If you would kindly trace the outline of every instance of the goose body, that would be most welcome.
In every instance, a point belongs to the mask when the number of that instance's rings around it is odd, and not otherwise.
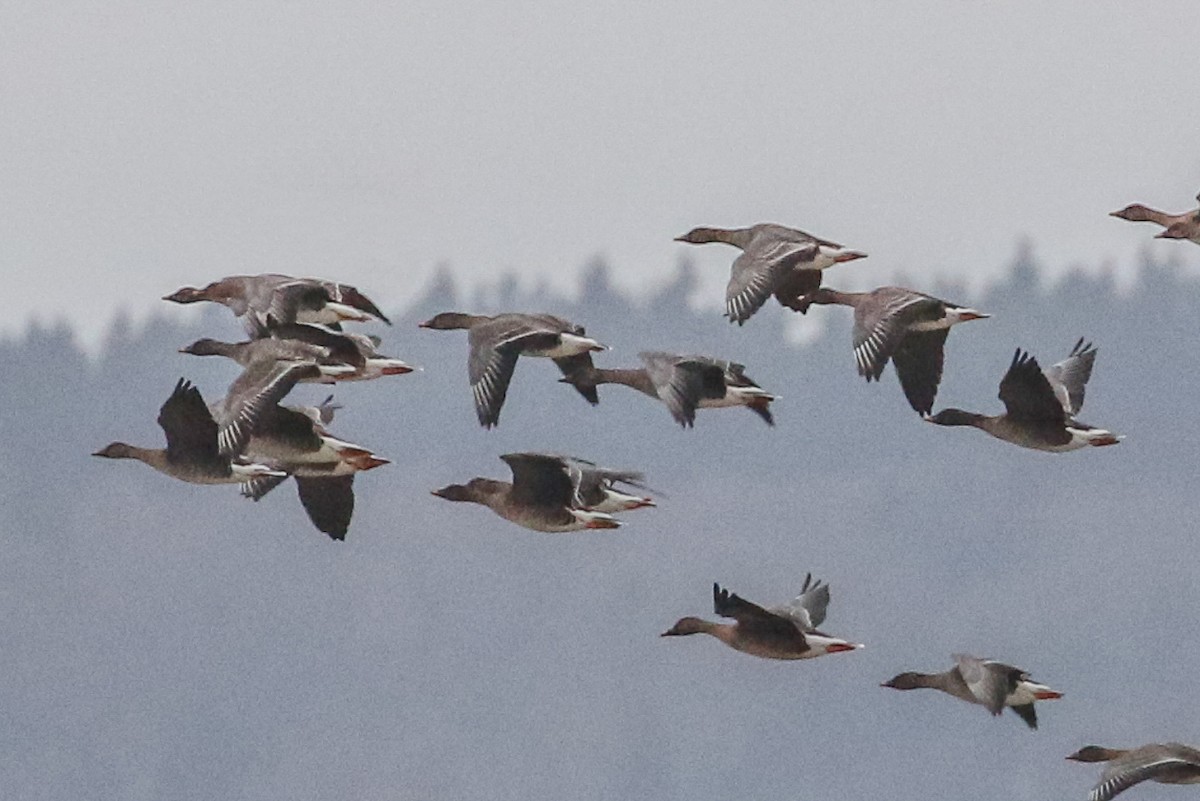
[[[276,349],[251,347],[240,353],[256,352],[260,358],[250,361],[230,387],[226,397],[212,406],[212,415],[221,425],[217,440],[224,450],[237,452],[271,467],[271,474],[241,477],[242,494],[257,501],[291,475],[296,479],[300,499],[314,525],[334,539],[345,539],[354,507],[353,474],[389,463],[366,449],[330,436],[324,427],[336,408],[328,399],[318,407],[285,407],[279,403],[298,381],[321,375],[317,362],[272,358]],[[270,339],[256,341],[271,344]]]
[[[717,615],[735,620],[732,624],[714,622],[695,617],[682,618],[660,636],[683,636],[701,633],[712,636],[734,649],[762,658],[785,660],[807,659],[838,652],[854,650],[863,646],[818,631],[817,627],[824,621],[829,600],[829,588],[818,580],[814,584],[810,573],[806,578],[800,595],[787,605],[769,609],[745,600],[714,583],[713,588],[714,611]]]
[[[853,293],[821,288],[809,293],[799,302],[803,307],[813,304],[849,306],[854,310],[853,347],[858,373],[869,381],[878,381],[889,360],[893,363],[903,391],[913,409],[923,415],[931,413],[943,372],[945,343],[951,327],[963,322],[988,318],[987,314],[928,295],[899,287],[885,286],[866,293]]]
[[[1171,214],[1139,204],[1133,204],[1120,210],[1111,213],[1110,216],[1134,222],[1152,222],[1164,228],[1155,238],[1185,240],[1200,244],[1200,208],[1177,214]],[[1200,201],[1199,194],[1196,201]]]
[[[999,397],[1007,408],[1005,414],[991,416],[950,408],[925,418],[929,422],[945,426],[969,426],[979,428],[994,437],[1022,447],[1056,453],[1084,448],[1118,444],[1122,437],[1108,430],[1091,426],[1076,420],[1074,416],[1082,406],[1086,384],[1091,375],[1096,349],[1081,338],[1066,359],[1043,371],[1034,357],[1018,349],[1000,385]]]
[[[696,409],[746,406],[769,425],[774,425],[770,405],[777,397],[763,389],[745,374],[743,365],[703,356],[685,355],[648,350],[639,354],[644,367],[627,369],[609,369],[586,366],[569,373],[561,381],[575,385],[582,394],[594,396],[598,402],[596,387],[602,384],[622,384],[663,402],[675,420],[685,428],[693,427]]]
[[[913,672],[900,673],[881,686],[902,690],[925,688],[936,689],[970,703],[984,706],[994,715],[1000,715],[1005,707],[1012,709],[1032,729],[1038,728],[1034,701],[1060,698],[1062,694],[1045,685],[1033,682],[1027,671],[1002,663],[957,653],[953,658],[956,664],[950,670],[940,673],[928,674]]]
[[[1108,801],[1138,783],[1149,780],[1165,784],[1200,784],[1200,750],[1177,743],[1143,745],[1133,749],[1114,749],[1097,746],[1087,746],[1072,754],[1067,759],[1086,763],[1103,762],[1109,763],[1103,772],[1100,781],[1089,794],[1089,801]]]
[[[355,474],[390,463],[369,450],[334,437],[325,430],[323,424],[331,417],[332,409],[326,401],[321,407],[311,408],[273,406],[261,416],[246,447],[247,453],[281,471],[282,475],[250,480],[242,484],[242,495],[257,501],[285,480],[288,475],[294,477],[301,502],[313,524],[333,540],[345,540],[352,517],[355,501],[353,485]]]
[[[450,501],[475,503],[486,506],[499,516],[527,529],[543,532],[567,532],[580,530],[617,528],[621,524],[611,515],[593,508],[586,508],[580,498],[581,471],[573,469],[568,458],[557,455],[531,452],[505,454],[500,457],[510,468],[513,478],[512,483],[479,477],[473,478],[466,485],[454,484],[435,490],[432,494]]]
[[[200,356],[217,355],[232,359],[244,367],[262,360],[297,361],[312,361],[318,365],[320,374],[304,381],[327,383],[370,380],[387,375],[399,375],[413,372],[414,368],[401,360],[377,354],[375,340],[362,335],[333,331],[325,327],[308,324],[291,323],[273,327],[269,336],[233,343],[206,338],[197,340],[179,351]]]
[[[323,279],[301,278],[278,274],[228,276],[201,288],[184,287],[162,299],[178,303],[215,302],[226,306],[242,321],[247,333],[254,337],[268,336],[273,326],[293,323],[308,323],[337,325],[345,321],[366,321],[376,319],[391,324],[387,318],[370,299],[353,286]]]
[[[498,424],[499,416],[519,356],[551,358],[565,375],[592,367],[591,353],[608,348],[587,336],[584,329],[562,318],[546,314],[506,313],[493,316],[473,315],[456,312],[445,312],[419,324],[423,328],[438,330],[468,330],[468,372],[478,419],[482,426],[490,428]],[[591,402],[596,403],[594,388],[590,391],[579,390]]]
[[[726,316],[733,322],[743,325],[773,294],[780,304],[799,311],[806,310],[798,305],[800,298],[820,286],[822,271],[836,264],[866,257],[865,253],[848,249],[836,243],[818,238],[798,229],[767,223],[739,229],[700,227],[676,238],[677,241],[695,244],[718,242],[732,245],[742,251],[731,267],[731,275],[726,292]]]
[[[198,389],[181,378],[160,410],[158,422],[166,437],[167,445],[164,449],[143,448],[116,441],[96,452],[94,456],[113,459],[135,459],[173,478],[195,484],[216,484],[239,483],[260,477],[285,475],[267,465],[250,462],[238,454],[222,450],[218,443],[219,428]]]

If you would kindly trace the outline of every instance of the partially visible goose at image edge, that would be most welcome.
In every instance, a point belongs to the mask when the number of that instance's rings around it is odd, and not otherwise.
[[[1047,686],[1033,682],[1028,672],[1013,666],[964,654],[954,654],[955,666],[945,672],[930,674],[911,672],[900,673],[880,686],[900,690],[909,690],[925,688],[936,689],[967,702],[984,706],[996,717],[1007,706],[1023,719],[1030,729],[1037,729],[1037,719],[1034,701],[1060,699],[1063,694]]]
[[[1086,384],[1091,375],[1096,349],[1081,337],[1066,359],[1043,371],[1035,358],[1018,348],[1000,386],[999,397],[1006,407],[1005,414],[989,416],[950,407],[925,418],[928,422],[944,426],[974,426],[998,439],[1026,448],[1056,453],[1074,450],[1089,446],[1098,447],[1118,444],[1124,436],[1079,422],[1074,416],[1082,406]]]
[[[771,427],[775,423],[769,404],[779,397],[764,390],[745,374],[743,364],[703,356],[647,351],[638,354],[644,366],[640,368],[596,368],[590,365],[574,370],[559,381],[571,384],[585,396],[590,393],[595,397],[593,404],[598,403],[597,386],[604,384],[622,384],[664,403],[675,420],[684,428],[693,428],[696,409],[746,406]]]
[[[726,318],[742,326],[773,294],[781,305],[803,313],[807,307],[798,305],[799,298],[820,286],[824,270],[836,264],[865,258],[867,254],[786,226],[764,223],[740,229],[727,229],[712,227],[698,227],[678,237],[674,241],[696,244],[719,242],[739,248],[742,252],[733,263],[726,291]]]
[[[1154,238],[1187,240],[1200,245],[1200,208],[1177,214],[1171,214],[1139,204],[1133,204],[1114,212],[1110,212],[1110,216],[1134,222],[1152,222],[1166,229],[1158,234]],[[1200,193],[1196,199],[1200,203]]]
[[[812,581],[812,575],[807,573],[800,595],[786,605],[767,609],[713,584],[714,614],[736,620],[733,624],[720,623],[690,616],[679,619],[662,637],[684,636],[702,633],[714,637],[733,649],[763,658],[784,660],[809,659],[832,653],[855,650],[864,646],[819,632],[816,628],[824,621],[830,597],[828,585]]]
[[[886,286],[867,292],[843,292],[823,287],[811,292],[800,301],[803,306],[811,304],[848,306],[854,310],[853,347],[858,373],[869,381],[878,381],[889,359],[893,364],[905,395],[914,411],[923,415],[931,412],[943,373],[945,344],[951,327],[963,322],[989,318],[988,314],[905,288]]]
[[[1092,745],[1087,746],[1066,757],[1066,759],[1086,763],[1107,762],[1111,763],[1103,770],[1100,782],[1089,793],[1089,801],[1108,801],[1138,783],[1149,780],[1165,784],[1200,784],[1200,750],[1177,743],[1143,745],[1132,749],[1115,749]]]
[[[466,485],[453,484],[434,490],[431,494],[450,501],[476,503],[487,507],[500,517],[530,530],[555,533],[577,531],[585,529],[608,529],[620,527],[620,522],[609,514],[581,507],[578,482],[583,478],[580,470],[572,470],[564,457],[552,454],[530,452],[505,454],[500,457],[510,468],[513,478],[512,483],[481,477],[472,478]]]
[[[521,313],[504,313],[492,316],[467,314],[458,312],[443,312],[418,325],[422,328],[436,330],[468,330],[468,373],[479,424],[489,429],[497,425],[510,381],[520,356],[546,357],[553,360],[564,375],[590,368],[592,364],[591,353],[608,349],[587,335],[584,328],[562,318],[547,314]],[[576,388],[591,403],[597,403],[595,389]]]

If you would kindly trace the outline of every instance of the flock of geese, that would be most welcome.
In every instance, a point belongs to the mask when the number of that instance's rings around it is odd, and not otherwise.
[[[242,368],[223,399],[208,405],[192,383],[181,378],[159,412],[166,448],[146,448],[113,441],[94,456],[138,460],[173,478],[197,484],[240,484],[242,495],[257,500],[290,477],[313,524],[335,540],[345,539],[354,510],[354,475],[389,463],[368,448],[339,439],[327,430],[338,407],[329,397],[319,406],[288,406],[281,403],[297,383],[359,381],[409,373],[417,368],[378,352],[379,338],[342,330],[345,323],[390,322],[368,297],[352,286],[328,280],[265,274],[227,277],[201,288],[185,287],[163,298],[181,305],[204,301],[224,304],[241,320],[250,339],[235,343],[203,338],[181,349],[185,354],[226,356]],[[697,227],[676,240],[690,244],[723,243],[739,249],[726,291],[725,316],[741,326],[771,298],[804,315],[812,305],[845,305],[853,310],[852,344],[857,372],[868,381],[879,381],[890,360],[911,408],[930,424],[971,427],[1015,445],[1054,453],[1117,444],[1122,436],[1077,420],[1098,351],[1081,337],[1063,360],[1044,370],[1034,356],[1018,348],[998,387],[1004,413],[990,416],[949,407],[933,413],[944,364],[944,346],[951,327],[989,315],[911,289],[889,286],[860,294],[823,287],[823,271],[867,254],[783,225],[761,224],[739,229]],[[510,313],[487,316],[444,311],[419,325],[430,330],[466,330],[468,375],[478,422],[486,429],[498,425],[507,390],[521,356],[553,359],[566,382],[594,406],[602,384],[623,384],[663,403],[679,426],[693,427],[697,409],[744,406],[771,426],[773,395],[753,381],[742,364],[700,355],[645,350],[637,367],[598,367],[592,355],[609,350],[580,326],[552,314]],[[511,522],[535,531],[558,532],[619,527],[615,513],[655,506],[641,472],[608,468],[567,455],[531,452],[501,455],[511,472],[511,482],[479,477],[432,491],[442,499],[480,504]],[[769,609],[713,584],[713,610],[731,623],[681,617],[662,637],[706,633],[732,648],[762,658],[794,660],[856,650],[862,645],[821,632],[830,598],[829,586],[807,575],[798,598]],[[952,668],[940,673],[902,672],[882,685],[899,690],[936,689],[999,715],[1008,707],[1031,728],[1037,728],[1036,702],[1060,698],[1061,693],[1033,680],[1025,669],[957,653]],[[1200,783],[1200,750],[1170,742],[1125,750],[1086,746],[1067,759],[1109,763],[1089,801],[1107,801],[1137,782]],[[1162,225],[1158,238],[1200,240],[1200,209],[1174,215],[1133,204],[1112,216]]]

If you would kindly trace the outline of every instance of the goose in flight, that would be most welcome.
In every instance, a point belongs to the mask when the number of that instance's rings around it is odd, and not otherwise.
[[[219,445],[219,427],[197,388],[184,379],[180,379],[169,398],[162,405],[157,421],[166,436],[166,448],[145,448],[114,441],[92,455],[112,459],[133,459],[143,462],[158,471],[179,480],[200,484],[241,483],[258,477],[271,476],[279,477],[285,474],[268,466],[247,461],[236,451],[223,450]]]
[[[803,298],[800,304],[843,305],[854,309],[852,339],[858,373],[869,381],[878,381],[889,360],[893,363],[903,391],[913,409],[923,416],[931,412],[943,372],[945,343],[951,327],[962,322],[988,318],[988,314],[901,287],[885,286],[865,293],[843,292],[821,287]]]
[[[1170,214],[1139,204],[1133,204],[1120,210],[1111,213],[1110,216],[1134,222],[1152,222],[1164,228],[1155,238],[1187,240],[1200,245],[1200,208],[1177,214]],[[1196,200],[1200,203],[1200,194]]]
[[[803,312],[808,307],[799,305],[800,298],[820,286],[824,270],[836,264],[865,258],[867,254],[789,227],[767,223],[739,229],[726,229],[711,227],[698,227],[678,237],[675,241],[697,244],[719,242],[732,245],[742,251],[733,263],[726,291],[726,317],[742,326],[773,294],[781,305]]]
[[[367,321],[377,319],[391,325],[390,321],[373,302],[353,286],[323,279],[294,277],[280,274],[230,275],[201,288],[183,287],[162,299],[183,304],[206,301],[219,303],[226,306],[241,320],[246,331],[252,337],[266,336],[274,326],[297,322],[337,325],[344,321]]]
[[[608,349],[585,334],[584,329],[562,318],[547,314],[507,313],[490,316],[445,311],[418,325],[423,328],[437,330],[468,330],[468,373],[478,420],[487,429],[498,424],[500,412],[518,359],[521,355],[551,358],[565,375],[592,367],[591,353]],[[594,389],[579,388],[580,393],[592,403],[597,403]]]
[[[597,386],[603,384],[622,384],[663,402],[674,419],[685,428],[693,427],[696,409],[738,406],[746,406],[769,425],[774,425],[770,404],[777,397],[763,389],[745,374],[743,364],[706,357],[653,351],[638,354],[644,367],[621,369],[597,368],[590,365],[572,371],[559,381],[574,385],[585,397],[592,396],[598,402]]]
[[[291,476],[295,480],[300,501],[313,524],[333,540],[345,540],[355,506],[354,484],[355,474],[390,463],[366,448],[339,439],[330,434],[325,427],[333,418],[332,396],[317,407],[272,406],[260,418],[246,447],[246,453],[278,470],[282,474],[255,478],[242,483],[242,495],[257,501]]]
[[[788,660],[813,658],[831,653],[854,650],[864,646],[817,631],[817,627],[824,621],[830,597],[828,585],[813,579],[807,574],[800,595],[788,604],[772,608],[765,608],[734,594],[714,583],[713,588],[714,613],[722,617],[733,619],[735,623],[722,623],[689,616],[680,619],[661,636],[683,636],[702,633],[712,636],[734,649],[762,658]]]
[[[899,690],[926,688],[936,689],[968,702],[984,706],[994,715],[1000,715],[1005,706],[1011,709],[1032,729],[1038,728],[1034,701],[1060,698],[1062,694],[1045,685],[1034,682],[1026,671],[1009,665],[964,654],[954,654],[955,666],[942,673],[927,674],[915,672],[901,673],[881,685]]]
[[[1089,794],[1089,801],[1108,801],[1125,790],[1143,781],[1151,780],[1166,784],[1200,784],[1200,750],[1177,743],[1150,744],[1131,749],[1113,749],[1093,745],[1087,746],[1070,755],[1067,759],[1084,763],[1108,762],[1099,782]]]
[[[1085,424],[1074,419],[1083,404],[1085,387],[1091,375],[1097,349],[1081,338],[1064,360],[1043,371],[1034,357],[1018,349],[1000,385],[999,397],[1006,407],[1005,414],[989,416],[949,407],[925,419],[929,422],[945,426],[974,426],[997,438],[1022,447],[1051,452],[1065,452],[1089,446],[1097,447],[1117,444],[1123,438],[1109,431]]]
[[[580,487],[583,477],[582,471],[574,467],[566,457],[550,454],[530,452],[505,454],[500,457],[510,468],[513,478],[512,483],[479,477],[473,478],[466,485],[452,484],[433,491],[434,495],[450,501],[475,503],[486,506],[499,516],[527,529],[544,532],[567,532],[588,529],[607,529],[620,527],[619,521],[608,513],[587,508],[580,496]]]

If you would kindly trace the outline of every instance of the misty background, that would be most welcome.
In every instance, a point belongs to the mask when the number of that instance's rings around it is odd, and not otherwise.
[[[1200,189],[1200,95],[1192,90],[1200,16],[1180,2],[838,3],[593,2],[585,4],[269,0],[191,4],[15,0],[0,7],[0,252],[7,301],[0,325],[0,676],[0,789],[20,799],[494,799],[888,798],[1083,799],[1100,771],[1061,758],[1085,743],[1200,742],[1195,687],[1195,332],[1200,250],[1105,214],[1132,202],[1182,212]],[[289,482],[255,505],[229,487],[198,487],[86,455],[112,440],[161,446],[157,410],[182,375],[216,400],[237,374],[233,364],[174,352],[198,336],[241,337],[227,310],[173,307],[161,295],[231,274],[272,271],[357,284],[395,317],[383,349],[426,368],[419,374],[336,388],[336,433],[394,461],[357,479],[358,504],[347,542],[335,544],[311,527]],[[976,431],[933,428],[910,411],[891,371],[870,387],[854,373],[847,309],[816,308],[805,318],[768,305],[741,329],[719,317],[732,249],[682,246],[671,239],[696,225],[738,226],[766,221],[790,224],[871,254],[828,277],[841,290],[895,283],[974,305],[995,317],[954,330],[938,404],[998,412],[997,385],[1018,345],[1050,365],[1085,334],[1101,349],[1081,419],[1129,435],[1119,447],[1056,456],[1016,449]],[[634,365],[642,348],[680,349],[735,359],[780,399],[773,430],[745,409],[700,411],[695,431],[680,431],[662,406],[624,387],[604,387],[593,410],[541,359],[519,364],[497,431],[477,427],[465,373],[466,334],[418,331],[416,321],[449,308],[559,312],[611,346],[603,365]],[[507,478],[501,452],[549,449],[644,471],[660,502],[610,533],[529,533],[477,507],[439,501],[428,490],[477,475]],[[833,585],[827,631],[868,645],[864,650],[796,663],[759,661],[706,638],[659,639],[678,616],[711,614],[712,581],[766,605],[792,598],[808,571]],[[898,693],[877,686],[900,670],[943,671],[957,650],[1009,660],[1067,695],[1039,706],[1040,731],[936,693]],[[296,402],[320,401],[326,388],[300,387]],[[1138,798],[1179,795],[1173,788],[1142,786]]]
[[[1111,270],[1124,287],[1154,227],[1111,220],[1105,214],[1135,201],[1174,212],[1192,208],[1200,183],[1200,95],[1192,90],[1200,16],[1179,0],[1146,0],[1136,4],[1025,0],[989,5],[930,0],[899,4],[668,0],[554,5],[541,2],[267,0],[158,5],[129,0],[0,3],[0,269],[19,302],[8,303],[0,330],[12,333],[67,313],[85,345],[93,349],[118,309],[141,321],[155,312],[157,294],[137,291],[151,283],[175,287],[238,272],[325,275],[366,287],[388,308],[401,307],[447,262],[471,283],[511,270],[526,290],[544,281],[563,294],[576,292],[581,264],[603,256],[617,285],[635,294],[660,290],[681,247],[670,239],[697,225],[738,226],[767,221],[791,225],[871,254],[846,280],[857,290],[891,282],[900,271],[963,282],[977,290],[1002,276],[1012,244],[1024,236],[1037,243],[1043,267],[1054,279],[1081,268],[1094,275]],[[723,288],[729,256],[713,246],[695,254],[708,290]],[[1154,243],[1154,257],[1165,259],[1179,243]]]
[[[413,375],[337,387],[334,432],[395,462],[358,477],[356,513],[346,542],[332,542],[310,525],[289,482],[255,505],[232,488],[187,486],[133,462],[106,462],[87,455],[113,439],[161,447],[156,411],[181,375],[195,380],[208,400],[219,397],[238,371],[232,362],[175,353],[198,336],[241,339],[240,326],[224,308],[186,309],[161,302],[145,324],[118,318],[90,356],[69,324],[34,325],[0,343],[0,502],[5,559],[0,560],[1,784],[9,796],[30,799],[429,799],[954,798],[1004,799],[1084,798],[1099,770],[1062,759],[1081,745],[1200,740],[1196,705],[1195,456],[1193,341],[1200,287],[1195,268],[1143,258],[1127,290],[1101,271],[1081,271],[1050,282],[1028,245],[982,293],[930,280],[906,283],[995,315],[953,330],[938,404],[998,413],[997,385],[1018,345],[1050,365],[1084,334],[1100,348],[1082,419],[1128,435],[1120,446],[1054,456],[1013,447],[973,430],[930,427],[909,410],[891,368],[871,386],[854,373],[847,308],[813,308],[810,341],[797,346],[787,331],[795,315],[771,303],[741,329],[721,319],[722,294],[705,294],[699,268],[686,261],[658,265],[663,288],[630,297],[602,261],[584,264],[574,293],[524,286],[512,275],[480,288],[444,269],[416,291],[408,308],[387,308],[396,326],[356,327],[383,336],[383,350],[426,368]],[[693,431],[679,429],[662,405],[624,387],[601,387],[601,405],[591,409],[545,360],[521,360],[497,430],[477,426],[467,383],[465,333],[419,331],[416,322],[445,309],[554,311],[614,348],[597,359],[604,366],[634,365],[640,348],[679,349],[740,360],[761,385],[780,394],[773,430],[746,409],[701,410]],[[445,503],[428,491],[476,475],[509,478],[498,454],[537,448],[645,471],[660,507],[626,514],[621,530],[552,535],[523,530],[474,505]],[[766,605],[792,598],[808,570],[833,586],[826,632],[867,644],[864,650],[793,663],[753,659],[706,637],[659,639],[678,616],[711,616],[712,581]],[[1066,695],[1038,705],[1040,730],[933,692],[899,693],[877,685],[902,670],[944,671],[954,650],[1011,661]],[[327,387],[299,386],[292,402],[319,402]],[[154,298],[177,287],[160,278],[138,290]],[[1138,797],[1170,796],[1170,788],[1143,786]]]

